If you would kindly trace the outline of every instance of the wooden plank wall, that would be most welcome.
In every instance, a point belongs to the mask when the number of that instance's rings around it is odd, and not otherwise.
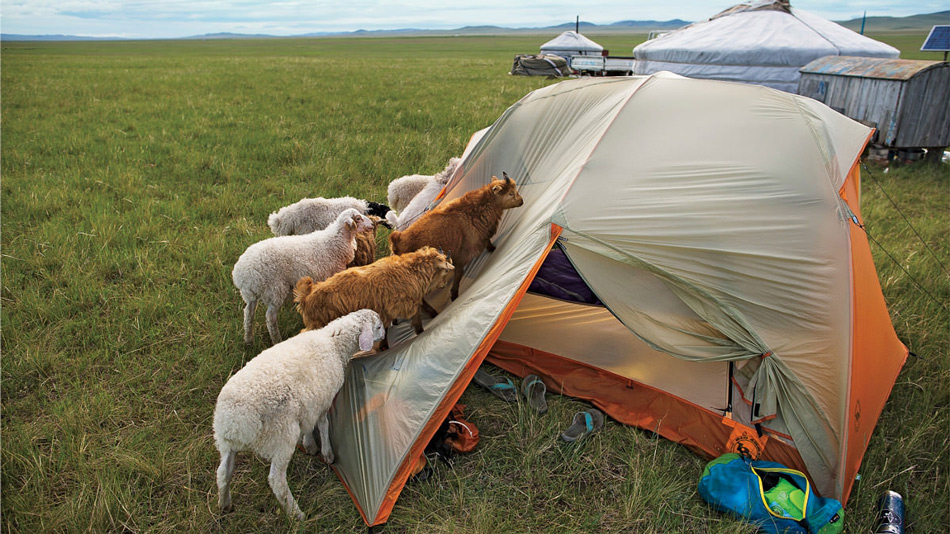
[[[891,147],[950,147],[950,64],[943,64],[924,70],[907,80],[845,76],[827,74],[803,73],[798,93],[813,98],[849,117],[874,127],[878,130],[871,142]]]

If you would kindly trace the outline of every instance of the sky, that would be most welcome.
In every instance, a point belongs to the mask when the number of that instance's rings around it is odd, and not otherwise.
[[[740,2],[736,0],[592,0],[586,1],[536,0],[532,2],[444,0],[350,0],[346,1],[294,0],[0,0],[0,32],[10,34],[37,35],[64,35],[145,39],[184,37],[225,32],[285,36],[322,32],[342,32],[359,30],[420,29],[453,29],[467,26],[490,25],[511,28],[535,28],[574,22],[576,17],[585,22],[605,24],[626,20],[702,20]],[[792,7],[832,20],[849,20],[863,15],[900,17],[948,10],[948,0],[831,0],[792,0]]]

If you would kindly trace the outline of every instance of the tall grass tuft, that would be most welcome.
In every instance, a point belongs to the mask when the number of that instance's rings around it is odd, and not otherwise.
[[[256,320],[256,344],[243,347],[240,299],[230,279],[231,266],[248,245],[269,236],[266,215],[303,197],[351,195],[384,202],[387,182],[405,174],[437,172],[464,148],[472,133],[491,124],[510,104],[554,80],[507,76],[514,54],[535,50],[537,36],[504,38],[493,37],[3,44],[0,251],[3,271],[0,292],[2,527],[3,532],[362,531],[363,522],[337,477],[317,458],[296,454],[287,475],[307,519],[301,526],[287,520],[266,484],[267,464],[247,454],[239,458],[233,484],[235,513],[220,515],[217,510],[214,474],[218,459],[210,431],[214,401],[226,378],[269,344],[261,313]],[[448,464],[435,462],[431,480],[407,484],[384,532],[753,532],[751,528],[705,506],[694,490],[705,460],[676,444],[610,421],[601,432],[576,445],[556,439],[582,403],[552,395],[548,413],[539,415],[471,387],[461,397],[481,433],[479,449]],[[948,524],[949,321],[948,165],[868,168],[863,182],[863,211],[883,288],[900,338],[916,353],[903,370],[873,436],[846,513],[849,532],[873,530],[877,495],[890,488],[906,496],[910,526],[916,532],[936,532]],[[285,335],[302,326],[288,305],[279,317]],[[620,51],[644,38],[611,36],[610,48]]]

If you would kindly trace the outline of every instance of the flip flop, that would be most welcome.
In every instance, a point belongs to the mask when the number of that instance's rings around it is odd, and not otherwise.
[[[516,402],[518,397],[518,393],[517,389],[511,380],[506,377],[499,378],[491,375],[479,369],[474,376],[474,381],[479,385],[485,388],[492,393],[502,399],[508,402]]]
[[[572,425],[561,434],[561,437],[564,441],[571,442],[579,441],[589,435],[602,429],[604,422],[604,416],[602,412],[594,408],[575,414]]]
[[[535,409],[539,413],[543,413],[547,411],[547,405],[545,397],[546,387],[542,380],[536,375],[531,374],[525,377],[522,383],[521,390],[527,401],[529,406]]]

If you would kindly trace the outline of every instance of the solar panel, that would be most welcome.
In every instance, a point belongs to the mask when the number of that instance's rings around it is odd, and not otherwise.
[[[931,30],[923,45],[920,50],[923,51],[950,51],[950,25],[935,25]]]

